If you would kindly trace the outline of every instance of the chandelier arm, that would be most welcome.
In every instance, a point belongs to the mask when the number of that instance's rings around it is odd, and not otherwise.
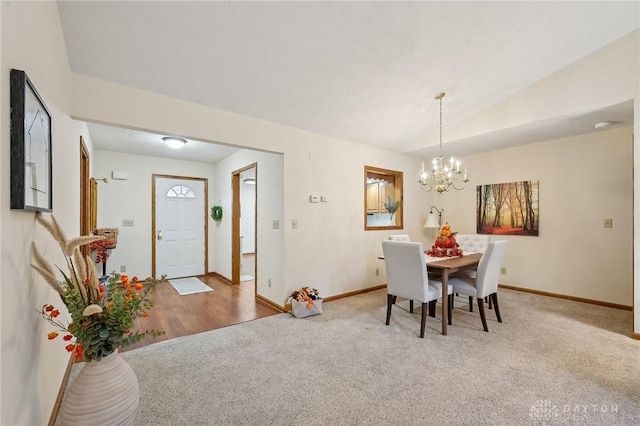
[[[451,186],[456,190],[461,190],[465,188],[466,188],[466,183],[465,181],[461,181],[462,183],[462,187],[458,187],[455,185],[456,181],[457,180],[455,180],[451,182]]]
[[[432,190],[434,186],[426,183],[420,183],[420,185],[421,189],[428,192]]]
[[[432,158],[432,167],[429,173],[424,170],[424,162],[422,162],[419,171],[418,182],[423,190],[428,191],[435,189],[441,196],[443,192],[447,192],[452,188],[456,190],[461,190],[465,188],[468,181],[467,174],[467,168],[460,170],[461,162],[451,157],[446,163],[442,151],[442,141],[443,115],[442,100],[445,95],[445,92],[440,92],[434,98],[439,101],[439,156]],[[457,186],[461,181],[462,187]]]

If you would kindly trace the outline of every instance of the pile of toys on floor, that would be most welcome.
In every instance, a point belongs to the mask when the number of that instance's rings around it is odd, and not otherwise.
[[[289,296],[285,305],[285,311],[289,311],[296,317],[301,318],[322,313],[322,299],[319,295],[319,291],[317,289],[309,287],[303,287],[297,290],[296,290]]]

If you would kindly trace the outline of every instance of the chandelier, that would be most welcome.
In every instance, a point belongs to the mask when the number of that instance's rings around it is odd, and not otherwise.
[[[422,161],[418,176],[418,181],[422,189],[426,191],[436,190],[440,195],[444,192],[448,191],[452,188],[456,190],[461,190],[465,188],[467,182],[469,181],[466,167],[461,168],[461,162],[452,157],[447,161],[442,154],[442,99],[446,94],[443,92],[436,94],[435,99],[439,100],[440,108],[440,116],[439,120],[440,124],[439,131],[440,135],[439,142],[439,155],[432,160],[431,170],[425,170],[424,161]]]

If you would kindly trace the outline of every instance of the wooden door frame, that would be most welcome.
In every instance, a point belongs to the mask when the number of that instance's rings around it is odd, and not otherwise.
[[[155,243],[156,235],[156,180],[157,178],[193,181],[200,181],[204,182],[204,275],[209,273],[208,257],[209,259],[208,251],[209,241],[208,236],[209,232],[208,227],[208,178],[202,178],[160,174],[152,174],[151,203],[152,207],[151,216],[151,244],[152,266],[152,276],[156,277],[156,247]]]
[[[91,185],[90,162],[90,155],[82,135],[80,136],[79,143],[79,152],[80,156],[79,163],[79,168],[80,174],[79,179],[80,203],[79,221],[80,227],[79,231],[81,236],[90,235],[92,231],[90,221],[90,189]],[[83,255],[87,256],[89,253],[89,249],[88,245],[83,245],[82,248]]]
[[[240,282],[241,263],[242,253],[240,253],[240,215],[241,211],[240,198],[240,176],[242,172],[255,168],[255,195],[254,218],[254,295],[258,296],[257,285],[258,269],[257,265],[258,255],[258,238],[257,240],[258,224],[257,218],[258,210],[258,164],[255,162],[232,172],[231,180],[232,192],[232,236],[231,241],[232,275],[231,283],[238,286]]]

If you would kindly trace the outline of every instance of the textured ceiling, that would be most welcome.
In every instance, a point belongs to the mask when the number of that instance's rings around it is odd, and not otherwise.
[[[402,152],[416,152],[438,144],[438,106],[433,96],[440,91],[448,92],[444,102],[445,126],[454,126],[476,113],[640,27],[639,2],[211,2],[83,2],[63,1],[58,4],[72,71],[110,81],[334,137]],[[553,137],[586,132],[579,117],[571,117],[560,126],[556,123],[534,123],[524,129],[510,129],[517,134],[535,132]],[[486,148],[476,142],[455,141],[460,153]],[[632,105],[626,104],[612,108],[631,120]],[[554,124],[556,133],[546,128]]]

